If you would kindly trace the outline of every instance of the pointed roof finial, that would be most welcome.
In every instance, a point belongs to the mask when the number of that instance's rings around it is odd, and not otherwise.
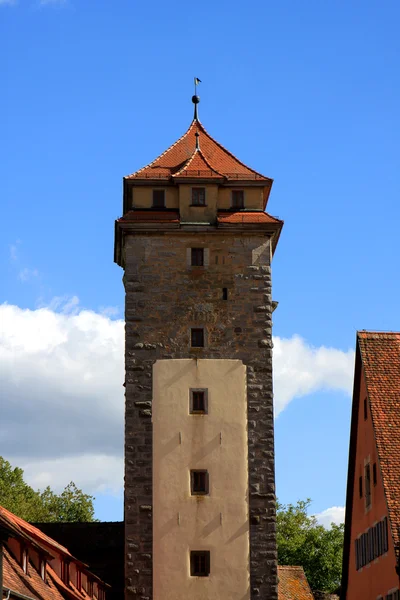
[[[194,80],[194,89],[195,93],[192,98],[192,101],[194,105],[194,120],[198,121],[198,111],[197,106],[200,101],[200,98],[197,94],[197,85],[202,82],[199,78],[195,77]]]

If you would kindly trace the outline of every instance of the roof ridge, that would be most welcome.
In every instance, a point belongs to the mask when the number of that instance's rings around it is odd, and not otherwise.
[[[273,180],[269,177],[263,175],[257,171],[253,169],[244,163],[239,159],[219,142],[211,136],[200,121],[198,121],[198,123],[200,127],[207,136],[215,143],[225,152],[228,154],[235,160],[244,167],[253,173],[265,179],[265,178],[270,180],[272,181]]]
[[[126,176],[125,175],[125,179],[129,178],[133,175],[136,175],[142,171],[150,167],[157,161],[173,148],[187,136],[191,130],[193,125],[197,122],[200,123],[200,122],[193,119],[189,127],[183,135],[179,138],[164,151],[149,163],[144,166],[138,170],[133,172]]]

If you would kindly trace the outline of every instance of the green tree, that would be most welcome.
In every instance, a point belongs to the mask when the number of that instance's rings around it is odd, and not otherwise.
[[[22,469],[13,466],[0,456],[0,505],[27,521],[35,522],[83,522],[94,521],[93,497],[78,489],[73,482],[69,483],[60,494],[54,493],[49,486],[43,491],[36,491],[24,481]]]
[[[278,502],[277,507],[277,529],[278,563],[282,565],[298,565],[303,567],[311,588],[320,591],[333,592],[339,587],[341,579],[342,555],[344,532],[344,524],[337,525],[332,523],[331,528],[327,529],[318,523],[315,517],[307,515],[311,502],[308,498],[306,501],[298,501],[296,505],[283,505]]]

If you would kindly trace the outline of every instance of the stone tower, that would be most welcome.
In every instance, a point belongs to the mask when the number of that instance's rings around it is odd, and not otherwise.
[[[277,600],[277,563],[275,525],[274,446],[272,372],[272,335],[271,262],[283,223],[265,212],[273,181],[246,166],[211,137],[197,118],[197,100],[195,95],[195,116],[186,133],[149,165],[124,178],[123,215],[116,223],[115,260],[124,270],[126,331],[125,520],[126,599],[137,600]]]

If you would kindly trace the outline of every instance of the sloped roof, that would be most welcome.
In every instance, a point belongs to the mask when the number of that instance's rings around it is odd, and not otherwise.
[[[302,566],[278,566],[278,576],[279,580],[278,587],[278,600],[314,600],[314,599]]]
[[[377,450],[392,531],[395,543],[399,543],[400,511],[400,333],[394,332],[359,331],[357,335],[365,377],[371,417],[375,435]]]
[[[47,550],[59,552],[67,556],[72,557],[68,549],[62,546],[57,542],[46,535],[37,528],[27,522],[1,506],[0,507],[0,522],[12,527],[15,528],[16,532],[32,541],[37,541],[42,548],[44,545]]]
[[[194,178],[214,178],[222,176],[228,180],[248,180],[273,183],[271,179],[262,175],[244,164],[209,135],[199,120],[194,119],[186,133],[173,144],[164,152],[148,165],[129,175],[124,179],[168,179],[176,175]],[[200,152],[196,152],[196,137],[199,143]]]
[[[59,577],[48,562],[46,568],[47,580],[44,581],[29,557],[29,566],[28,573],[25,573],[19,561],[14,556],[8,547],[8,543],[6,540],[3,548],[4,554],[4,587],[10,589],[11,593],[22,594],[30,598],[41,600],[64,600],[65,598],[79,600],[89,600],[88,596],[84,590],[78,591],[71,580],[67,586]],[[9,539],[15,539],[30,549],[34,549],[38,556],[45,557],[50,563],[54,559],[58,561],[61,554],[62,559],[74,564],[93,581],[97,582],[102,589],[109,586],[98,577],[86,569],[86,565],[74,557],[69,550],[34,526],[4,508],[0,506],[0,527]]]
[[[217,223],[221,225],[249,224],[268,223],[273,223],[281,226],[284,222],[264,212],[260,211],[244,211],[230,212],[218,211],[217,216]],[[129,211],[122,217],[117,222],[170,223],[180,223],[180,216],[178,211],[166,210],[146,210],[134,209]]]
[[[245,224],[266,223],[274,223],[282,225],[283,221],[280,220],[265,212],[257,211],[239,211],[235,212],[218,212],[218,223],[223,224],[234,224],[241,223]]]

